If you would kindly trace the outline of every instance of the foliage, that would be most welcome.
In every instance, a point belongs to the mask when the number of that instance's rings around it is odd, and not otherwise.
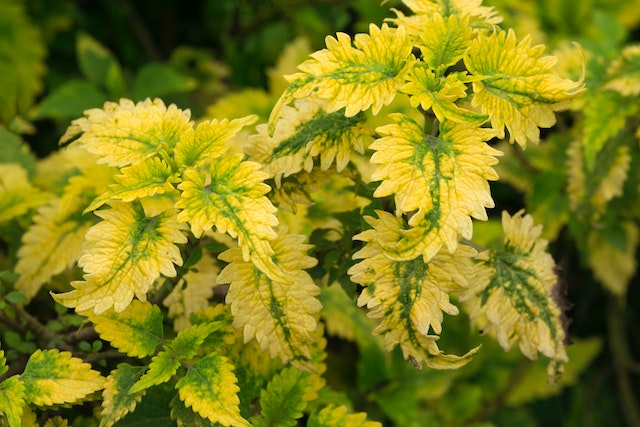
[[[582,27],[567,16],[568,0],[556,0],[554,12],[504,0],[482,5],[481,1],[405,0],[382,6],[354,0],[347,8],[318,1],[302,7],[292,0],[273,1],[271,10],[248,1],[197,3],[190,12],[218,20],[207,39],[219,54],[189,46],[164,46],[132,2],[97,2],[87,9],[37,0],[0,1],[0,27],[6,39],[0,48],[3,94],[0,98],[0,223],[2,246],[0,271],[0,425],[153,425],[296,426],[445,426],[551,425],[546,405],[567,400],[566,425],[606,421],[640,425],[640,412],[630,375],[635,366],[624,323],[636,291],[630,285],[637,274],[640,111],[640,48],[626,37],[640,17],[621,3],[605,13],[597,1],[581,7]],[[590,369],[602,365],[598,355],[610,355],[620,399],[619,409],[588,414]],[[595,333],[584,326],[591,308],[582,297],[568,303],[582,279],[607,298],[605,330]],[[117,42],[91,26],[100,10],[122,27],[122,15],[133,21]],[[77,70],[55,62],[60,48],[76,57]],[[173,10],[170,1],[162,0],[149,15],[161,20],[157,12]],[[167,41],[180,32],[167,26]],[[603,402],[618,405],[610,393]]]

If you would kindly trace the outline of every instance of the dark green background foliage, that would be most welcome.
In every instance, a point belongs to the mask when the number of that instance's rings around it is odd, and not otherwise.
[[[16,49],[33,49],[33,63],[44,60],[42,69],[34,74],[33,97],[17,102],[17,115],[2,109],[1,119],[7,128],[22,135],[38,158],[57,150],[57,142],[71,120],[82,115],[82,111],[122,97],[138,100],[157,96],[191,111],[194,118],[202,116],[210,105],[232,92],[249,87],[268,89],[267,69],[274,66],[285,45],[301,35],[307,37],[313,50],[324,48],[324,37],[342,31],[352,34],[366,30],[369,23],[381,24],[391,8],[402,6],[395,0],[380,6],[376,0],[223,0],[195,1],[75,0],[0,0],[0,9],[23,4],[25,13],[17,13],[11,24],[0,16],[0,40],[11,40]],[[471,335],[465,317],[447,318],[442,347],[459,353],[482,341],[484,347],[477,360],[456,373],[427,371],[418,374],[399,357],[386,365],[366,334],[356,330],[354,343],[333,336],[329,343],[329,384],[352,399],[358,410],[367,410],[373,419],[386,420],[389,425],[460,425],[488,420],[499,426],[579,426],[624,425],[620,387],[631,387],[625,392],[640,396],[640,365],[632,360],[640,360],[640,277],[633,278],[623,310],[596,280],[582,259],[569,230],[565,227],[549,247],[566,284],[568,299],[572,302],[570,334],[581,345],[568,368],[571,385],[554,396],[535,399],[521,388],[537,387],[528,363],[513,351],[506,354],[495,344]],[[596,0],[576,2],[572,0],[539,1],[489,0],[505,18],[505,27],[513,27],[520,38],[537,25],[550,49],[564,40],[575,40],[605,59],[589,63],[588,81],[597,78],[599,68],[624,45],[640,41],[640,20],[624,15],[625,1]],[[500,209],[516,212],[537,195],[525,194],[503,181],[492,185],[492,194]],[[312,236],[322,266],[336,276],[344,275],[347,267],[339,264],[340,249],[319,232]],[[28,353],[35,349],[29,340],[1,327],[4,352]],[[50,307],[36,307],[45,300],[36,298],[28,309],[44,320],[55,315]],[[562,113],[551,133],[562,132],[572,125],[571,113]],[[341,220],[356,233],[361,214],[346,212]],[[0,48],[0,75],[13,62],[6,45]],[[437,402],[438,417],[411,424]],[[541,179],[534,187],[539,192],[564,191]],[[12,38],[22,24],[34,32],[16,41]],[[147,406],[155,410],[149,398],[134,417],[143,417]],[[0,142],[14,138],[0,127]],[[621,363],[633,365],[620,376]],[[86,61],[86,54],[99,55],[99,60]],[[534,368],[544,377],[543,362]],[[153,397],[165,407],[160,393]],[[500,214],[498,209],[489,213],[496,219]],[[64,321],[77,322],[77,318],[66,316]]]

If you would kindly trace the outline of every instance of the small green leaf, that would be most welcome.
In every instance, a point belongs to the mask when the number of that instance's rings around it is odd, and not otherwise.
[[[9,427],[19,427],[22,425],[21,420],[25,403],[25,386],[19,376],[13,376],[0,383],[0,415],[4,415],[8,423]]]
[[[211,322],[209,323],[204,323],[189,327],[189,328],[180,332],[172,342],[168,345],[174,353],[178,354],[181,359],[188,359],[194,357],[207,336],[224,325],[224,322]]]
[[[150,98],[161,97],[172,94],[190,91],[196,87],[196,82],[193,78],[186,76],[171,68],[163,64],[157,63],[150,63],[143,66],[136,75],[133,82],[131,98],[135,101],[141,100],[145,98]]]
[[[264,418],[262,425],[276,427],[291,427],[297,424],[297,420],[303,416],[303,411],[307,405],[307,402],[316,398],[318,389],[323,385],[323,381],[318,381],[318,377],[293,367],[289,367],[284,369],[271,380],[266,389],[261,390],[260,397],[261,414]]]
[[[30,357],[21,378],[25,386],[25,398],[27,402],[42,406],[70,403],[74,403],[90,394],[103,388],[104,384],[104,379],[99,372],[92,370],[90,365],[78,358],[72,357],[71,353],[54,350],[42,350],[38,349]]]
[[[162,351],[153,357],[148,369],[130,389],[129,394],[137,393],[152,386],[167,382],[177,371],[180,365],[180,362],[173,352],[167,351]]]
[[[31,112],[31,117],[35,120],[50,118],[61,120],[67,120],[75,118],[82,115],[82,112],[90,108],[98,108],[107,100],[107,96],[93,84],[85,81],[70,80],[55,89],[42,100]]]
[[[0,147],[3,147],[0,151],[0,163],[16,163],[26,170],[28,179],[31,180],[34,176],[36,172],[36,156],[30,151],[29,146],[22,138],[3,127],[0,127]]]
[[[88,80],[107,89],[113,95],[120,96],[126,86],[121,68],[113,54],[97,41],[88,34],[79,32],[76,46],[79,65],[82,72]]]
[[[142,358],[154,353],[158,345],[163,342],[163,317],[159,307],[146,302],[134,300],[122,313],[115,313],[112,309],[100,315],[89,315],[89,319],[95,324],[95,328],[102,338],[129,356]]]
[[[6,300],[14,304],[22,304],[27,302],[28,301],[24,294],[21,293],[17,291],[12,291],[5,295]]]
[[[210,354],[199,361],[189,368],[187,374],[179,380],[176,386],[179,390],[179,395],[187,407],[191,407],[198,414],[209,419],[213,423],[219,423],[225,426],[249,426],[248,422],[240,416],[238,392],[240,388],[236,385],[237,379],[233,372],[233,367],[226,357],[215,354]]]

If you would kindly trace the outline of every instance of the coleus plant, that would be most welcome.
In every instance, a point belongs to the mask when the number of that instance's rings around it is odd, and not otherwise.
[[[478,330],[495,337],[506,350],[516,344],[527,357],[547,356],[551,381],[558,378],[567,359],[562,295],[546,243],[530,215],[502,213],[504,240],[500,249],[486,249],[473,242],[473,220],[487,220],[486,209],[494,207],[488,182],[499,179],[493,168],[502,154],[491,143],[504,138],[522,147],[539,141],[540,130],[555,124],[555,112],[565,108],[584,91],[584,82],[561,78],[554,70],[555,58],[544,54],[544,46],[532,46],[529,36],[518,41],[514,30],[502,30],[497,12],[478,1],[403,0],[407,10],[395,10],[389,22],[352,37],[342,33],[326,38],[326,48],[312,54],[287,80],[289,84],[274,107],[267,123],[257,125],[252,135],[245,130],[257,122],[255,115],[232,120],[192,120],[190,112],[157,100],[109,102],[73,121],[60,142],[68,145],[42,166],[33,183],[22,168],[3,165],[2,184],[12,190],[12,210],[1,213],[9,219],[39,207],[18,251],[16,289],[29,300],[57,274],[82,268],[82,279],[71,281],[71,289],[55,289],[51,297],[84,318],[88,329],[122,354],[122,362],[107,372],[101,373],[64,348],[35,351],[21,373],[7,377],[0,384],[0,410],[11,427],[34,421],[33,408],[77,404],[90,399],[103,402],[96,414],[101,426],[111,426],[127,416],[148,395],[159,389],[170,395],[171,418],[179,425],[294,425],[307,411],[307,426],[381,425],[343,404],[316,405],[326,372],[324,327],[338,327],[322,308],[335,288],[342,286],[378,325],[371,331],[382,338],[387,351],[399,347],[405,359],[417,368],[458,369],[470,361],[477,347],[460,356],[445,353],[438,345],[445,313],[456,316],[463,307]],[[352,239],[342,224],[334,225],[334,240],[343,238],[341,259],[331,261],[308,241],[309,235],[326,229],[301,207],[330,194],[321,190],[339,177],[350,181],[349,191],[360,197],[358,233]],[[340,277],[331,269],[332,261],[341,264]],[[9,370],[2,352],[3,374]]]

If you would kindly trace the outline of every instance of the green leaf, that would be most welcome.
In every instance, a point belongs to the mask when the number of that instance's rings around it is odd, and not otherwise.
[[[8,293],[4,296],[6,300],[14,304],[22,304],[28,301],[26,297],[21,293],[17,291],[12,291]]]
[[[308,401],[317,398],[317,391],[323,384],[316,375],[305,372],[293,367],[289,367],[284,369],[272,378],[266,388],[261,391],[260,396],[261,415],[265,418],[258,422],[263,425],[273,427],[289,427],[297,425],[297,420],[303,416],[303,411],[307,405]]]
[[[144,393],[129,393],[132,387],[144,373],[146,367],[142,366],[132,366],[125,363],[120,363],[110,374],[106,379],[103,395],[102,410],[100,420],[100,427],[110,427],[127,414],[133,411],[141,400]]]
[[[176,426],[170,416],[170,403],[176,394],[172,387],[168,385],[161,385],[146,390],[144,397],[140,403],[136,405],[135,411],[129,413],[115,424],[116,427],[133,427],[162,426],[171,427]]]
[[[3,415],[7,421],[9,427],[20,427],[22,424],[21,419],[26,401],[25,385],[21,380],[19,376],[12,376],[0,383],[0,415]]]
[[[104,219],[87,231],[83,248],[83,255],[77,264],[85,270],[84,280],[72,282],[74,290],[54,296],[57,301],[68,307],[74,307],[78,311],[92,310],[96,315],[113,308],[115,312],[122,312],[131,302],[134,295],[141,301],[146,300],[146,294],[156,279],[162,274],[167,277],[175,277],[177,273],[174,266],[183,264],[180,251],[176,244],[186,243],[187,239],[172,209],[147,218],[142,206],[138,203],[113,202],[112,209],[95,211],[95,214]]]
[[[202,417],[191,409],[186,407],[183,401],[176,395],[172,400],[170,404],[171,412],[171,418],[175,420],[178,427],[211,427],[211,422],[207,419]]]
[[[348,408],[344,406],[335,407],[329,406],[317,413],[313,413],[308,420],[307,427],[382,427],[382,423],[366,420],[367,414],[362,412],[354,414],[350,414]]]
[[[72,357],[71,353],[54,350],[42,350],[38,349],[30,357],[23,373],[20,377],[25,386],[25,398],[27,402],[42,406],[46,406],[70,403],[75,403],[90,394],[102,389],[104,385],[104,379],[99,372],[92,370],[90,365],[78,358]]]
[[[187,407],[191,407],[197,413],[215,423],[219,423],[225,426],[249,426],[248,422],[240,416],[237,380],[233,372],[233,367],[226,357],[215,354],[210,354],[189,367],[187,374],[179,380],[176,386],[179,390],[179,395]]]
[[[469,16],[460,17],[456,15],[451,15],[445,18],[441,15],[436,13],[431,16],[428,20],[424,30],[420,35],[419,40],[416,44],[422,54],[422,60],[431,68],[435,70],[442,70],[457,63],[463,56],[473,37],[473,31],[469,24]]]
[[[110,310],[98,316],[89,312],[88,316],[95,326],[95,330],[99,333],[101,338],[129,356],[142,358],[153,354],[158,346],[163,342],[163,317],[159,307],[147,302],[134,301],[123,311],[119,313]]]
[[[82,72],[87,79],[93,83],[105,88],[112,96],[120,96],[124,91],[126,87],[121,68],[113,54],[109,51],[101,44],[87,33],[79,33],[77,37],[76,46],[79,65]]]
[[[134,101],[143,99],[148,97],[152,98],[161,97],[172,94],[186,92],[193,90],[196,86],[196,81],[192,78],[184,75],[166,65],[158,63],[150,63],[144,65],[137,73],[133,81],[131,96]]]
[[[415,60],[411,53],[412,47],[411,40],[405,33],[403,27],[395,29],[383,24],[381,29],[372,24],[369,28],[370,34],[359,34],[354,37],[355,48],[349,35],[339,32],[336,37],[326,37],[327,48],[312,54],[310,59],[299,66],[300,72],[287,77],[290,84],[272,111],[269,121],[269,134],[273,134],[276,122],[280,117],[282,107],[295,99],[305,98],[312,94],[329,102],[326,112],[331,113],[345,108],[345,116],[351,117],[372,107],[373,114],[377,114],[383,106],[390,103],[398,90],[404,83],[404,76]]]
[[[28,180],[32,180],[36,172],[36,156],[30,151],[29,146],[21,137],[11,132],[4,127],[0,127],[0,146],[3,150],[0,150],[0,164],[9,163],[15,163],[20,165],[23,169],[27,171]]]
[[[35,120],[50,118],[62,121],[72,119],[82,115],[82,112],[91,108],[98,108],[107,100],[107,96],[102,92],[93,84],[85,81],[70,80],[56,88],[41,101],[31,112],[31,117]]]
[[[6,126],[16,115],[24,115],[32,104],[35,96],[42,90],[42,77],[45,71],[45,62],[46,48],[38,29],[30,20],[25,10],[25,2],[11,1],[2,1],[0,5],[0,28],[2,32],[2,43],[0,43],[0,93],[0,119]]]
[[[166,350],[168,351],[162,351],[153,357],[148,369],[132,387],[130,388],[129,393],[137,393],[152,386],[164,383],[168,381],[176,374],[177,370],[180,366],[180,361],[173,352]]]
[[[192,326],[178,333],[168,346],[175,354],[179,355],[180,359],[189,359],[195,356],[198,351],[205,340],[210,334],[224,326],[224,322],[209,322]]]

